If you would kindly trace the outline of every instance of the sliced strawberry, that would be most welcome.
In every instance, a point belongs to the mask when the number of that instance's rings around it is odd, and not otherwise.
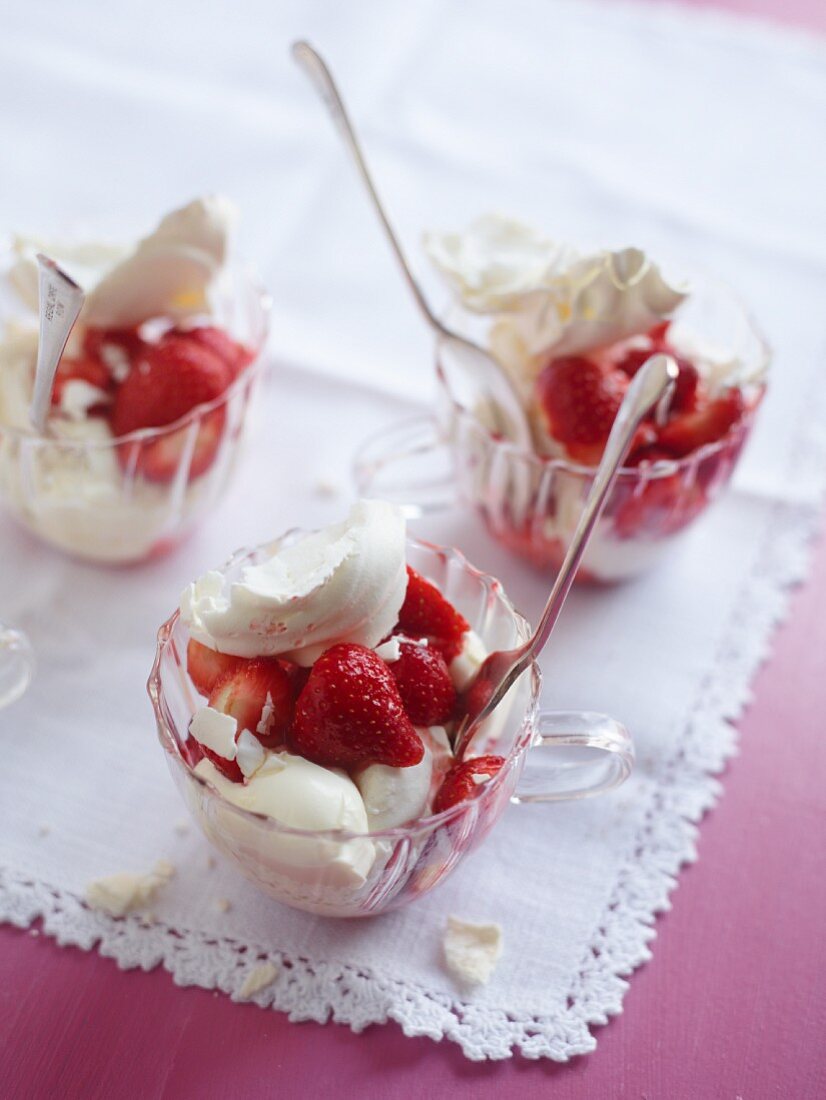
[[[356,644],[345,643],[331,647],[315,663],[306,684],[297,701],[293,726],[290,736],[290,747],[309,760],[324,766],[350,768],[363,764],[383,764],[395,767],[406,767],[420,763],[425,749],[405,712],[396,683],[383,660],[371,650]]]
[[[669,421],[659,432],[659,445],[678,457],[682,457],[705,445],[723,438],[742,416],[745,409],[745,405],[741,392],[735,388],[727,391],[719,397],[699,407],[694,411],[682,414]]]
[[[228,779],[234,782],[244,782],[244,776],[239,766],[235,760],[229,760],[200,743],[189,734],[183,746],[182,755],[191,768],[196,767],[199,762],[205,758],[211,761],[216,768]]]
[[[683,357],[674,356],[678,367],[678,375],[669,409],[670,417],[682,412],[691,412],[695,410],[701,397],[701,382],[699,372],[693,363]]]
[[[549,435],[564,446],[571,460],[587,465],[596,465],[599,461],[615,418],[629,383],[628,377],[623,370],[580,356],[572,356],[552,360],[537,377],[535,392]]]
[[[434,799],[433,812],[439,813],[455,805],[476,798],[487,779],[498,773],[505,762],[503,757],[496,755],[486,755],[465,761],[456,765],[448,771]],[[481,781],[476,781],[473,777],[477,777]]]
[[[199,405],[212,401],[223,393],[231,379],[229,368],[212,352],[190,341],[148,346],[137,359],[116,394],[111,419],[113,435],[120,436],[139,429],[165,426],[175,422]]]
[[[209,705],[236,719],[239,731],[246,729],[257,736],[262,745],[273,748],[283,746],[286,733],[292,721],[295,702],[295,695],[291,678],[277,658],[256,658],[246,661],[216,685],[209,697]]]
[[[395,680],[404,706],[408,716],[415,725],[424,726],[439,725],[449,720],[455,707],[457,695],[446,663],[441,653],[432,647],[403,642],[400,646],[400,657],[388,666]]]
[[[97,359],[87,356],[83,358],[70,358],[64,356],[60,361],[55,376],[51,399],[52,405],[61,405],[64,389],[67,383],[74,380],[82,380],[106,393],[112,388],[112,378],[109,371],[105,365]]]
[[[220,653],[200,643],[194,639],[190,639],[187,648],[187,671],[195,687],[200,694],[208,697],[219,683],[246,662],[244,658]]]
[[[448,664],[461,652],[463,635],[469,628],[469,623],[445,598],[437,588],[409,566],[407,570],[408,580],[405,599],[399,614],[398,630],[412,638],[427,637],[430,645],[440,651]]]
[[[128,466],[133,449],[137,449],[137,468],[147,480],[164,483],[172,480],[177,472],[188,444],[188,434],[191,428],[185,427],[150,440],[123,447],[118,453],[124,467]],[[224,408],[217,408],[202,419],[192,453],[188,473],[188,480],[192,481],[206,472],[213,464],[219,451],[223,437],[226,416]]]
[[[146,348],[146,344],[140,335],[137,328],[112,329],[91,326],[86,328],[83,338],[83,347],[86,354],[101,361],[108,366],[112,365],[106,361],[110,358],[112,349],[130,361],[134,359]]]
[[[229,368],[234,379],[254,360],[254,353],[244,345],[232,339],[226,331],[215,326],[201,326],[190,330],[173,329],[165,335],[164,342],[175,340],[189,340],[214,352]]]

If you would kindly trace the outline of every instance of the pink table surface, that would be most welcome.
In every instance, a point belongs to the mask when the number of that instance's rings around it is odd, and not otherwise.
[[[120,972],[112,961],[74,949],[63,949],[39,934],[0,926],[0,1098],[40,1098],[273,1097],[333,1095],[358,1098],[527,1096],[552,1094],[559,1100],[611,1097],[639,1100],[803,1098],[826,1096],[826,855],[826,741],[823,716],[826,712],[826,542],[819,544],[811,581],[794,595],[790,620],[778,632],[773,657],[755,680],[753,706],[741,724],[742,753],[726,770],[724,799],[702,824],[698,863],[682,873],[672,912],[658,920],[654,959],[634,975],[621,1016],[597,1031],[598,1051],[564,1065],[515,1059],[504,1063],[470,1064],[453,1044],[406,1038],[395,1025],[371,1028],[359,1036],[338,1025],[290,1024],[284,1016],[198,989],[178,989],[166,973]],[[694,6],[757,14],[826,33],[826,0],[691,0]]]

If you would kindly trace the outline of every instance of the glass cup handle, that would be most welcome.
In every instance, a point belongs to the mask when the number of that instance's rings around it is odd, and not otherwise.
[[[601,794],[620,786],[630,776],[634,761],[634,749],[629,733],[621,723],[606,715],[590,712],[543,712],[539,716],[536,733],[516,792],[511,799],[512,803],[552,802],[573,800]]]
[[[29,642],[25,635],[18,631],[10,628],[0,621],[0,708],[7,706],[16,701],[26,690],[33,674],[34,668],[33,653]]]
[[[435,417],[431,414],[423,414],[396,423],[368,438],[361,446],[354,457],[352,471],[359,496],[380,498],[400,505],[410,518],[443,510],[455,504],[455,481],[450,448],[440,434]]]

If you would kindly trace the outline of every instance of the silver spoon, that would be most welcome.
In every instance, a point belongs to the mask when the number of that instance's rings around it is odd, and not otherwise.
[[[492,652],[483,662],[465,698],[465,711],[454,737],[457,759],[462,759],[482,723],[488,718],[521,673],[527,669],[545,646],[557,621],[589,540],[630,446],[635,432],[643,418],[672,388],[678,374],[677,363],[669,356],[657,353],[647,361],[631,382],[616,417],[580,519],[536,630],[527,642],[515,649]]]
[[[304,40],[292,44],[293,57],[311,80],[351,154],[406,281],[424,319],[441,340],[448,355],[444,356],[443,368],[449,372],[456,368],[466,377],[471,375],[474,391],[481,389],[500,422],[498,426],[505,436],[522,447],[533,450],[531,429],[521,402],[507,374],[490,353],[472,341],[451,330],[434,314],[413,274],[400,242],[389,220],[375,187],[350,119],[329,68],[315,49]],[[454,396],[466,387],[454,387]]]
[[[61,269],[56,262],[43,254],[38,252],[37,259],[39,270],[39,340],[32,400],[29,413],[31,423],[36,432],[41,435],[45,434],[50,408],[55,375],[70,333],[81,310],[85,297],[82,288]]]

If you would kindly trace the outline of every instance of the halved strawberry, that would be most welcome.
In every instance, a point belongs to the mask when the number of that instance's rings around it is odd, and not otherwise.
[[[180,467],[181,461],[188,443],[188,433],[193,429],[186,427],[170,433],[163,434],[154,439],[137,443],[137,468],[147,480],[161,483],[171,481]],[[198,429],[188,471],[188,480],[191,481],[205,473],[214,463],[222,442],[226,417],[224,408],[217,408],[203,418]],[[127,467],[132,446],[125,446],[119,454],[123,466]]]
[[[175,340],[189,340],[214,352],[229,368],[234,379],[254,360],[254,353],[244,345],[232,339],[226,331],[215,326],[200,326],[190,330],[172,329],[164,337],[164,342]]]
[[[548,434],[564,446],[570,458],[585,465],[598,464],[615,418],[629,383],[629,378],[624,371],[582,356],[570,356],[553,360],[542,370],[535,383],[535,395],[546,422]]]
[[[244,658],[220,653],[190,638],[187,648],[187,671],[195,687],[200,694],[208,697],[220,681],[225,679],[245,662]]]
[[[695,411],[682,414],[669,421],[659,432],[658,444],[676,457],[682,457],[705,445],[723,438],[743,415],[745,403],[740,389],[734,388],[726,391],[719,397],[705,404],[701,404]]]
[[[448,665],[461,651],[463,635],[469,628],[469,623],[445,598],[437,587],[408,566],[407,570],[408,580],[405,598],[399,614],[398,631],[414,638],[427,637],[430,645],[440,651]]]
[[[209,705],[236,719],[239,731],[246,729],[256,735],[263,746],[274,748],[283,746],[286,733],[292,721],[296,697],[290,676],[277,658],[257,658],[246,661],[216,685],[209,697]]]
[[[405,711],[394,679],[383,660],[371,650],[357,644],[345,643],[330,647],[315,663],[305,686],[298,699],[289,743],[294,750],[308,759],[323,766],[348,768],[375,763],[398,767],[412,766],[420,762],[424,753],[424,748]]]
[[[61,405],[64,389],[67,383],[74,380],[82,380],[106,393],[112,388],[112,377],[106,366],[99,360],[89,356],[81,358],[72,358],[64,356],[60,361],[55,376],[51,399],[52,405]]]
[[[212,401],[223,393],[231,379],[229,369],[215,353],[190,341],[177,341],[147,347],[137,360],[116,393],[111,419],[113,435],[120,436],[142,428],[161,427],[174,423],[197,406]]]
[[[203,745],[189,734],[183,746],[182,755],[192,769],[204,758],[210,760],[217,769],[229,780],[240,783],[244,781],[244,776],[239,766],[235,760],[229,760]]]
[[[399,658],[388,666],[395,681],[408,716],[415,725],[424,726],[439,725],[449,720],[455,707],[457,695],[446,663],[441,653],[433,647],[401,642]]]
[[[480,757],[464,761],[456,765],[448,771],[434,799],[433,812],[439,813],[459,803],[473,799],[477,796],[487,780],[498,772],[506,761],[503,757],[496,755],[486,755]]]

